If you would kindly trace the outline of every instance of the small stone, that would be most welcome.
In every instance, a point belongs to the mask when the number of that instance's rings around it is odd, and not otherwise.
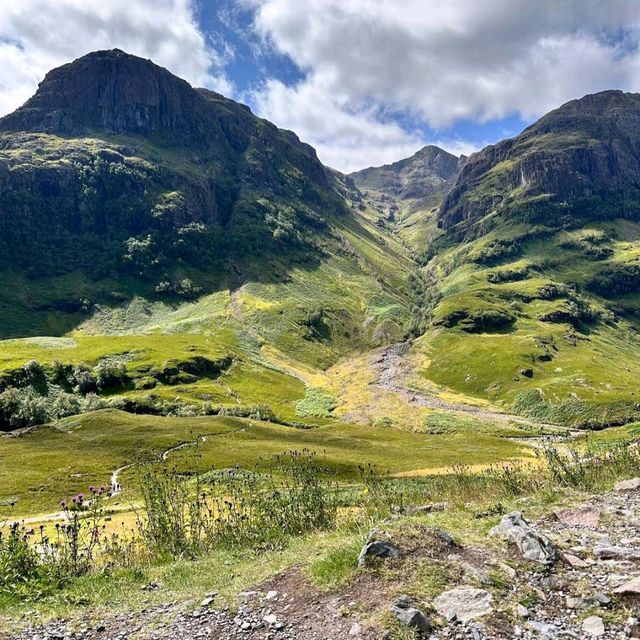
[[[597,603],[604,606],[611,604],[611,598],[606,594],[600,591],[593,594],[592,600]]]
[[[541,635],[546,635],[550,636],[554,635],[559,630],[555,625],[542,622],[538,621],[531,621],[526,624],[527,628],[532,630]]]
[[[636,618],[630,617],[627,621],[626,627],[626,631],[630,638],[636,639],[640,638],[640,622]]]
[[[578,609],[584,607],[584,602],[583,598],[579,597],[567,596],[565,600],[566,607],[569,609]]]
[[[412,607],[406,608],[393,607],[392,609],[399,623],[420,633],[428,633],[431,629],[431,624],[424,614],[418,609]]]
[[[447,546],[453,547],[458,546],[450,534],[444,530],[439,528],[435,528],[434,531],[435,537],[441,542]]]
[[[594,548],[594,554],[599,560],[640,560],[640,550],[633,548],[613,545],[615,546],[598,546]]]
[[[640,489],[640,478],[635,478],[622,481],[617,483],[614,487],[614,491],[619,492],[636,491]]]
[[[603,619],[598,616],[590,616],[583,621],[582,628],[584,633],[591,637],[600,637],[605,635],[605,629]]]
[[[573,554],[564,552],[562,555],[562,558],[566,563],[572,567],[577,568],[583,568],[588,566],[588,563],[581,558]]]
[[[636,577],[613,590],[613,593],[619,595],[640,595],[640,577]]]
[[[393,606],[397,608],[406,609],[412,605],[413,601],[411,597],[407,595],[400,595],[396,600]]]
[[[349,631],[349,636],[355,637],[356,636],[360,635],[362,631],[362,627],[359,623],[355,622],[351,627]]]
[[[276,615],[272,613],[264,616],[263,619],[264,622],[270,625],[275,625],[278,623],[278,619]]]
[[[525,619],[529,617],[530,613],[528,609],[528,608],[521,604],[517,604],[516,609],[516,613],[519,618]]]
[[[568,526],[595,527],[599,525],[601,513],[600,510],[586,506],[578,506],[580,507],[564,509],[555,512],[555,515],[558,521]]]
[[[267,592],[266,596],[265,596],[267,600],[270,600],[276,598],[278,594],[278,591],[274,590],[272,590]]]
[[[215,600],[215,596],[206,596],[202,601],[200,606],[203,608],[207,608],[211,606]]]
[[[398,559],[400,556],[400,552],[398,548],[390,542],[374,541],[364,545],[360,553],[358,560],[358,566],[362,567],[366,565],[368,560],[373,558],[386,559]]]

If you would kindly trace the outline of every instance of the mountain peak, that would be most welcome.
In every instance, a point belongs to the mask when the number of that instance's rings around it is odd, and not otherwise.
[[[434,197],[442,195],[450,185],[458,172],[464,157],[459,158],[434,145],[427,145],[419,150],[412,156],[384,166],[367,168],[350,174],[359,188],[376,193],[388,194],[399,200],[412,200],[424,205],[429,204]]]
[[[196,134],[200,123],[197,114],[200,104],[206,100],[186,82],[149,60],[128,54],[119,49],[93,52],[48,72],[35,95],[16,111],[0,120],[0,130],[42,131],[69,134],[95,130],[113,134]]]

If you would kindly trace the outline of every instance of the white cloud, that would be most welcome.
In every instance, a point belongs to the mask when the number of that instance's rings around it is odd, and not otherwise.
[[[197,24],[191,0],[0,0],[0,114],[8,113],[22,104],[35,90],[47,71],[94,50],[120,48],[130,53],[151,59],[197,86],[205,86],[230,95],[232,88],[223,71],[224,60],[207,43]]]
[[[339,97],[329,95],[311,82],[305,82],[296,87],[290,87],[277,80],[270,80],[252,95],[252,101],[258,113],[282,126],[291,129],[313,144],[324,163],[344,171],[356,170],[372,163],[384,164],[412,154],[425,144],[419,135],[404,130],[398,124],[382,120],[379,114],[372,110],[360,109],[355,113],[349,112],[349,105],[341,101]]]
[[[635,0],[536,0],[402,0],[238,0],[255,8],[255,29],[267,45],[290,57],[307,75],[296,87],[286,89],[274,81],[265,84],[255,104],[279,125],[296,128],[301,137],[318,146],[322,159],[342,169],[355,166],[366,157],[365,164],[381,162],[396,149],[410,148],[417,136],[379,118],[390,111],[404,111],[437,131],[464,119],[487,121],[517,114],[524,118],[536,117],[572,98],[608,88],[640,90],[640,3]],[[337,129],[345,132],[353,142],[333,137]]]

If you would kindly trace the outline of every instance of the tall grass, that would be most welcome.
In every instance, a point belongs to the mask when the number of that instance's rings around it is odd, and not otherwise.
[[[116,567],[143,568],[150,563],[201,557],[219,549],[262,551],[283,548],[293,537],[337,528],[345,515],[358,531],[392,514],[432,508],[439,502],[501,505],[501,500],[544,492],[552,495],[567,488],[591,492],[609,488],[616,480],[640,474],[640,448],[629,441],[604,448],[591,445],[576,447],[547,445],[539,453],[538,462],[496,465],[479,474],[463,466],[454,467],[450,474],[413,478],[398,478],[377,471],[371,464],[360,468],[360,483],[338,486],[333,476],[313,452],[293,452],[261,461],[250,471],[240,469],[216,470],[197,476],[184,475],[162,463],[143,465],[138,476],[142,501],[135,530],[106,533],[105,491],[91,488],[88,497],[78,496],[62,504],[66,521],[56,525],[52,538],[17,524],[5,528],[0,538],[0,597],[25,599],[42,597],[79,576]]]
[[[175,469],[162,469],[147,467],[141,476],[141,486],[144,503],[143,517],[139,519],[139,528],[143,542],[152,554],[160,558],[196,557],[216,547],[265,549],[281,546],[291,537],[314,531],[330,529],[335,525],[337,510],[336,487],[328,470],[323,468],[311,452],[292,452],[258,464],[254,470],[248,471],[236,468],[191,479],[180,475]]]

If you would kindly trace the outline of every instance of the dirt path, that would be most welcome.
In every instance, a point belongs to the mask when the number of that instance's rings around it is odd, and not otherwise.
[[[529,426],[555,428],[553,424],[539,423],[517,415],[506,413],[461,402],[452,402],[424,391],[411,388],[407,386],[407,381],[415,377],[415,373],[407,356],[410,347],[410,343],[399,343],[385,348],[379,352],[373,363],[373,367],[377,374],[376,386],[400,394],[409,402],[425,407],[438,410],[467,413],[485,421],[512,422]]]
[[[165,603],[130,612],[116,612],[100,620],[87,618],[80,627],[62,619],[4,638],[75,638],[79,640],[111,640],[132,637],[142,640],[169,640],[177,637],[210,640],[364,640],[397,637],[391,630],[390,606],[415,585],[417,565],[452,568],[442,573],[445,582],[437,588],[451,597],[457,592],[455,606],[471,615],[463,619],[448,617],[431,596],[403,596],[411,605],[423,609],[435,627],[423,637],[432,640],[526,640],[570,638],[576,640],[597,637],[613,640],[626,640],[640,637],[640,624],[637,619],[640,572],[640,541],[637,536],[640,491],[630,487],[601,494],[583,494],[578,500],[548,508],[522,531],[537,541],[544,535],[546,553],[554,552],[548,568],[522,559],[521,555],[501,537],[464,543],[451,540],[440,528],[412,523],[410,533],[396,528],[390,536],[400,553],[393,572],[361,570],[340,588],[321,590],[314,587],[296,565],[239,594],[236,608],[223,608],[213,593],[197,608],[196,601],[205,594],[194,594],[195,599],[180,602],[168,598]],[[477,595],[487,599],[481,612],[473,608]],[[500,586],[492,585],[492,576],[500,575]],[[530,551],[539,548],[532,543],[522,548]],[[588,630],[599,627],[597,634]]]

